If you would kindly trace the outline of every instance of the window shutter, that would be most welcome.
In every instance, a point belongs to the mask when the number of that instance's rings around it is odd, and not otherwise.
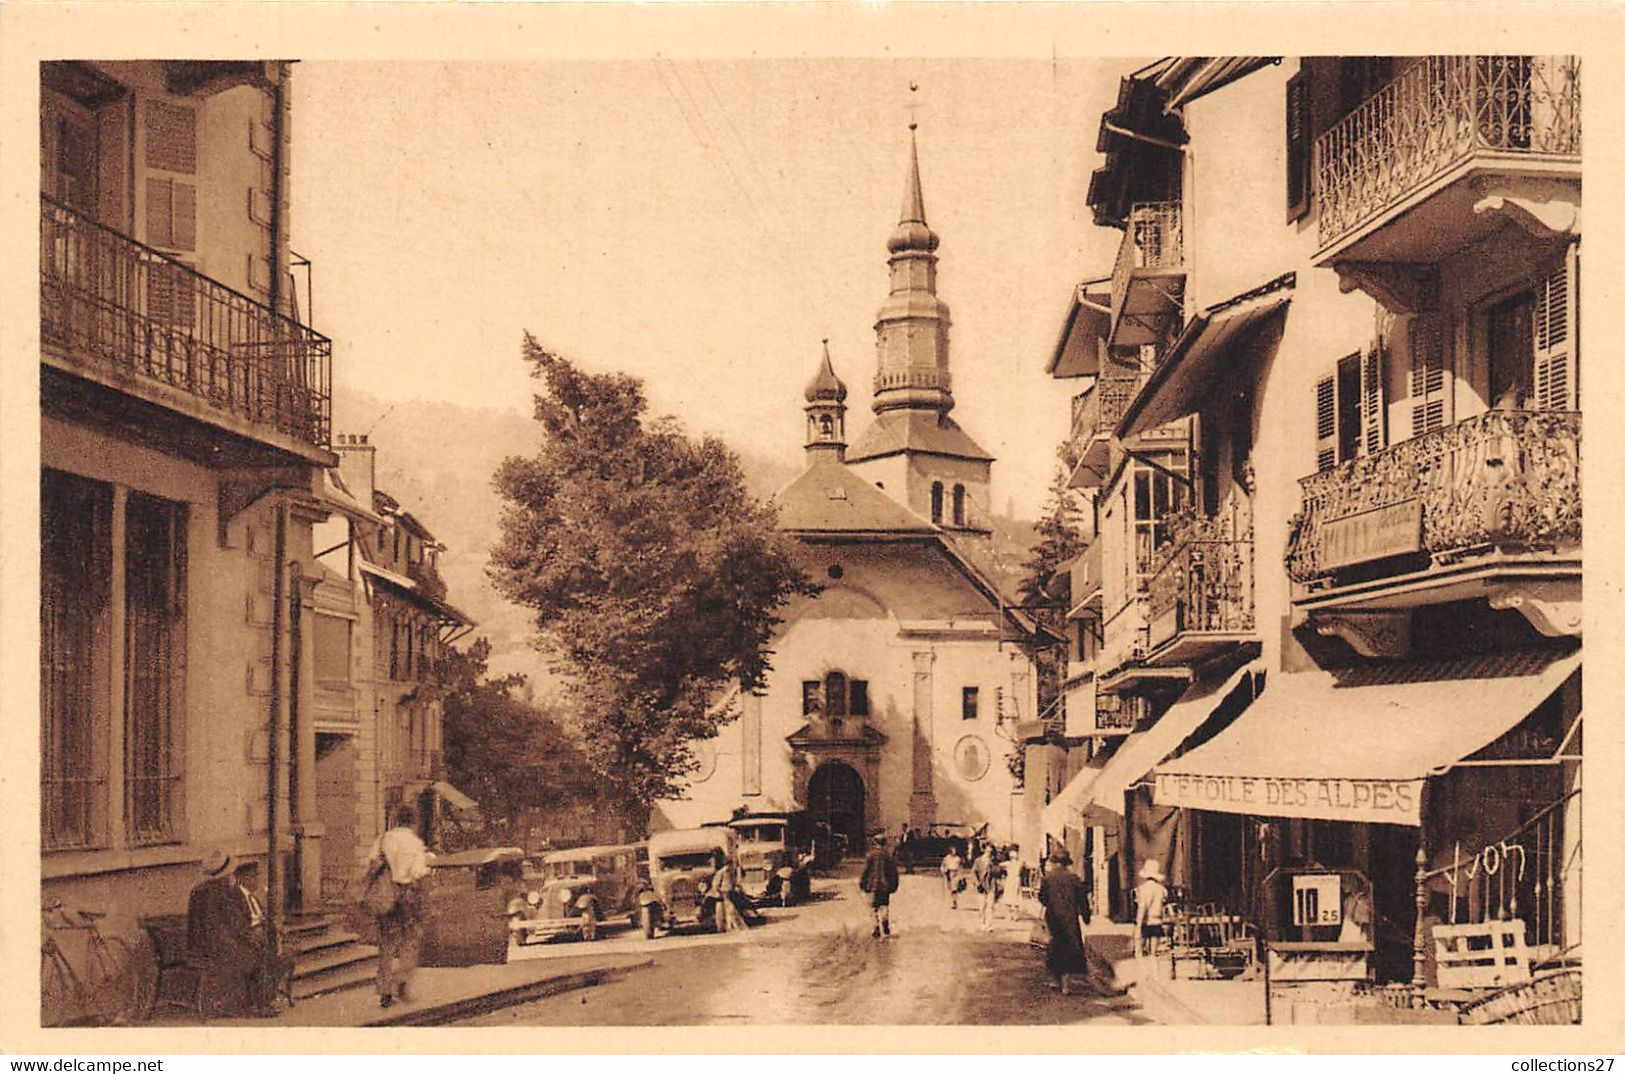
[[[1445,420],[1444,324],[1437,316],[1423,316],[1412,321],[1410,333],[1411,361],[1409,392],[1411,399],[1411,435],[1415,436],[1443,427]]]
[[[1317,382],[1315,389],[1316,467],[1318,473],[1332,469],[1337,464],[1336,394],[1335,377],[1329,376]]]
[[[1306,215],[1309,209],[1311,180],[1310,169],[1311,144],[1309,137],[1309,85],[1306,73],[1300,72],[1287,81],[1285,104],[1286,159],[1287,165],[1287,222],[1294,222]]]
[[[146,184],[146,197],[147,243],[165,249],[192,251],[196,249],[196,188],[192,184],[164,178],[148,177]]]
[[[1576,395],[1575,296],[1571,271],[1578,251],[1571,245],[1558,268],[1537,286],[1534,325],[1534,399],[1536,409],[1570,410],[1576,408]]]
[[[1385,377],[1386,373],[1386,344],[1379,340],[1368,349],[1362,361],[1361,374],[1361,417],[1363,450],[1365,454],[1374,454],[1387,446]]]
[[[145,159],[147,167],[185,174],[196,174],[197,127],[196,112],[191,108],[155,100],[148,102],[145,117],[145,132],[146,140]]]

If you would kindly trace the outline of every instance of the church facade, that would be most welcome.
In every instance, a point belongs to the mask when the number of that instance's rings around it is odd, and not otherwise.
[[[949,309],[935,294],[938,238],[925,221],[917,152],[913,145],[901,219],[888,241],[891,289],[876,322],[878,363],[872,405],[876,417],[848,451],[846,386],[835,373],[826,344],[821,366],[805,392],[807,468],[779,494],[780,527],[797,539],[802,567],[823,589],[818,596],[792,602],[773,646],[773,670],[763,691],[724,699],[732,716],[717,738],[696,744],[702,762],[683,797],[656,804],[655,830],[725,819],[741,806],[753,812],[805,810],[856,846],[872,830],[946,823],[983,827],[996,842],[1020,841],[1035,831],[1040,802],[1029,801],[1021,782],[1022,728],[1036,718],[1036,678],[1030,652],[1036,629],[975,563],[976,546],[988,538],[986,510],[992,460],[948,415],[953,407],[948,348]]]

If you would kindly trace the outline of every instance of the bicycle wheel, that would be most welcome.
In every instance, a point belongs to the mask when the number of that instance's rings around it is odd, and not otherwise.
[[[128,943],[119,937],[105,937],[93,932],[90,947],[85,986],[90,1007],[98,1019],[117,1024],[126,1024],[136,1019],[141,1003],[137,962]]]
[[[41,968],[41,1026],[49,1028],[61,1025],[68,1017],[72,1007],[75,990],[71,970],[66,965],[59,951],[50,946],[42,949]]]

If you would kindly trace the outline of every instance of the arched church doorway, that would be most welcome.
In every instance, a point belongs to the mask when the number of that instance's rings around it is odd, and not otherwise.
[[[825,761],[814,772],[808,785],[808,814],[813,824],[826,823],[832,833],[844,836],[848,853],[861,853],[865,846],[865,788],[862,778],[856,770],[842,761]]]

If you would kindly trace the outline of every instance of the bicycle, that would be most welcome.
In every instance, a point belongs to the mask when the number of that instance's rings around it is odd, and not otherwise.
[[[69,909],[61,898],[51,898],[42,908],[41,980],[41,1025],[127,1024],[140,1017],[146,1006],[143,994],[143,979],[130,945],[121,938],[103,936],[97,923],[107,915],[103,912]],[[54,934],[63,931],[85,932],[87,967],[82,977],[75,969]]]

